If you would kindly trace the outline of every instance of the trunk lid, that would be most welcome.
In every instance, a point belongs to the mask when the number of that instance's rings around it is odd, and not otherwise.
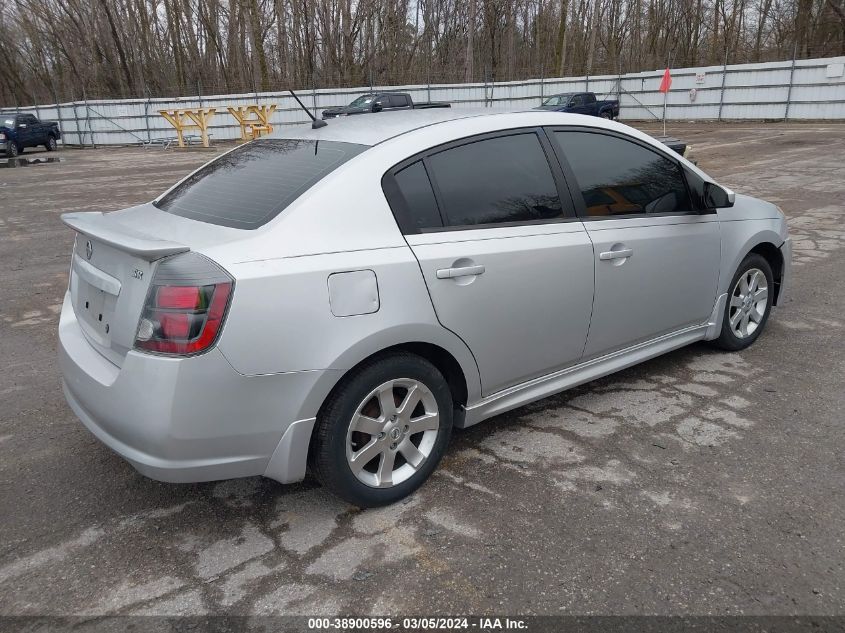
[[[70,289],[72,306],[83,333],[93,347],[114,364],[121,366],[126,353],[133,347],[139,321],[156,267],[163,258],[188,252],[199,247],[215,245],[241,236],[242,232],[208,225],[163,213],[150,204],[108,214],[98,212],[62,214],[62,221],[76,232],[71,266]]]

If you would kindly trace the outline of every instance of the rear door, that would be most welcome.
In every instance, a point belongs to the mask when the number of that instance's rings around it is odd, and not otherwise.
[[[30,142],[34,145],[38,145],[46,143],[47,140],[46,127],[38,118],[33,115],[28,115],[28,128],[30,132]]]
[[[571,201],[556,163],[554,171],[550,163],[551,146],[541,130],[514,130],[465,140],[435,149],[401,164],[385,176],[384,188],[398,221],[418,260],[440,323],[463,339],[475,356],[480,371],[483,393],[489,394],[576,363],[581,357],[590,317],[593,292],[593,250],[583,224],[574,217]]]
[[[716,213],[699,213],[693,206],[681,167],[674,157],[624,135],[588,128],[555,129],[550,134],[563,158],[563,165],[572,189],[581,192],[575,203],[595,247],[595,297],[592,320],[585,350],[585,359],[605,354],[684,328],[705,323],[714,307],[719,272],[720,250],[720,229]]]
[[[391,108],[408,108],[410,105],[410,101],[408,95],[389,95],[390,102]]]

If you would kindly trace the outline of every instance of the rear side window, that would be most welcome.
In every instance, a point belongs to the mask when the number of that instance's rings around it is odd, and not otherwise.
[[[587,216],[598,217],[650,214],[688,213],[692,208],[685,181],[679,164],[660,154],[628,140],[604,134],[572,131],[556,131],[553,136],[563,151],[574,173],[585,202]]]
[[[449,226],[465,226],[556,219],[564,214],[554,179],[544,150],[536,134],[532,132],[480,140],[439,152],[426,159],[426,164],[435,183],[444,219]]]
[[[395,174],[396,183],[405,202],[410,223],[417,229],[441,227],[442,223],[434,193],[423,162],[420,160],[405,168]]]
[[[404,107],[409,105],[408,101],[408,97],[404,95],[390,95],[390,102],[392,107]]]
[[[365,145],[331,141],[267,139],[249,143],[226,154],[199,170],[156,203],[157,207],[172,214],[217,225],[241,229],[255,229],[273,219],[304,192],[338,167],[366,149]]]

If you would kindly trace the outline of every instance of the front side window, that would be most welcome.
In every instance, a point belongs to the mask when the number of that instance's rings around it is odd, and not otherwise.
[[[390,95],[390,102],[392,107],[404,107],[409,105],[408,101],[408,97],[404,95]]]
[[[367,95],[362,95],[352,101],[349,105],[349,107],[362,107],[371,103],[375,99],[375,95],[369,94],[365,94]]]
[[[367,146],[344,142],[284,139],[265,139],[246,144],[220,157],[202,168],[156,202],[158,208],[172,214],[217,225],[241,229],[255,229],[273,219],[304,192],[341,165],[365,150]]]
[[[623,216],[627,215],[689,213],[692,209],[685,181],[679,164],[660,154],[628,140],[604,134],[578,131],[555,131],[553,136],[566,157],[573,171],[585,203],[587,215],[593,217]]]
[[[491,138],[472,142],[436,153],[425,160],[435,184],[444,219],[449,226],[463,226],[559,219],[564,212],[546,155],[537,135],[532,132]]]
[[[584,99],[583,95],[575,95],[574,97],[573,95],[571,102],[571,106],[580,106],[584,104]]]
[[[557,95],[550,97],[543,102],[543,106],[565,106],[569,99],[569,94],[563,94],[561,95]]]

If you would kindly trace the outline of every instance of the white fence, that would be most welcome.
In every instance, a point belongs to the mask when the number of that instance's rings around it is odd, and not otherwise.
[[[675,120],[845,120],[845,57],[678,69],[672,69],[672,86],[667,98],[667,119]],[[157,112],[163,109],[194,107],[217,107],[210,129],[212,140],[239,138],[239,128],[225,106],[257,104],[278,104],[271,123],[278,126],[307,122],[306,116],[287,92],[258,93],[170,98],[84,101],[59,104],[0,109],[0,114],[23,110],[33,112],[41,119],[59,121],[65,143],[78,145],[127,144],[174,136],[175,132]],[[409,92],[416,101],[449,101],[456,107],[488,107],[506,109],[525,109],[537,106],[545,96],[561,92],[594,91],[599,98],[619,98],[620,118],[627,120],[655,120],[662,117],[663,94],[658,91],[663,70],[591,77],[538,79],[490,84],[469,84],[393,86],[389,89]],[[298,91],[303,103],[314,111],[345,104],[371,87]]]

